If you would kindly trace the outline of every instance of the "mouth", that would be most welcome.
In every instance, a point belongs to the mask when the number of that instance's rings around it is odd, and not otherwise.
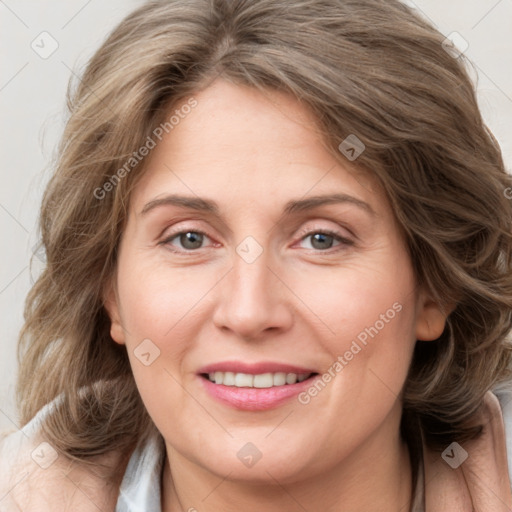
[[[227,362],[202,368],[198,374],[202,384],[208,395],[216,401],[235,409],[251,411],[260,411],[275,408],[286,403],[313,384],[315,378],[320,374],[309,369],[295,366],[272,363],[247,364],[235,362]]]

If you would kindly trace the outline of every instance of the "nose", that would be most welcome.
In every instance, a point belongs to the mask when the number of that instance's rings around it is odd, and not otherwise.
[[[213,321],[215,326],[224,331],[229,332],[247,341],[262,339],[272,333],[285,332],[293,323],[293,313],[291,299],[292,293],[274,269],[270,268],[268,259],[265,251],[254,262],[249,263],[235,253],[233,268],[221,282],[218,292],[217,306],[213,315]]]

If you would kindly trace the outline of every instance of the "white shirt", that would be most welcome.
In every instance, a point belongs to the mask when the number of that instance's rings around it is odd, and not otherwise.
[[[139,445],[133,453],[130,459],[121,484],[119,496],[116,507],[115,512],[161,512],[161,475],[165,454],[165,447],[162,436],[152,436],[145,445]]]

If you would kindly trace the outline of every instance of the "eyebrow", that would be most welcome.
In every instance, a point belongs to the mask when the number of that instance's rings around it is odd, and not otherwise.
[[[165,206],[177,206],[214,214],[218,216],[219,214],[219,209],[216,203],[213,201],[197,197],[193,197],[176,195],[166,195],[165,197],[159,198],[148,202],[141,211],[140,214],[144,215],[158,207]]]
[[[376,214],[369,204],[348,194],[337,193],[335,194],[313,196],[305,199],[292,200],[287,202],[283,210],[283,215],[289,215],[295,213],[313,209],[323,205],[343,203],[347,203],[352,204],[364,210],[372,215]],[[171,194],[151,201],[146,204],[139,214],[144,215],[158,207],[165,206],[176,206],[209,213],[220,216],[220,210],[218,204],[214,201],[202,198]]]
[[[305,199],[293,200],[286,203],[284,210],[284,214],[288,215],[297,212],[309,210],[323,205],[345,203],[352,204],[360,208],[373,215],[375,215],[374,211],[368,203],[350,195],[341,193],[335,193],[337,194],[322,195],[309,197]]]

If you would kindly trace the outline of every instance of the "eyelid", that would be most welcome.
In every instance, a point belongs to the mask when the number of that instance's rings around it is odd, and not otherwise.
[[[337,237],[348,242],[351,238],[355,239],[357,238],[353,232],[347,227],[342,227],[337,224],[336,223],[336,227],[328,227],[313,223],[313,225],[308,225],[299,231],[297,235],[301,241],[306,235],[310,235],[318,232],[332,235]],[[348,233],[346,236],[343,232],[342,229]]]
[[[169,233],[165,235],[162,241],[164,242],[175,238],[179,235],[183,234],[190,233],[190,232],[200,234],[210,239],[213,239],[207,233],[202,230],[198,229],[180,229],[180,230],[172,232]]]

